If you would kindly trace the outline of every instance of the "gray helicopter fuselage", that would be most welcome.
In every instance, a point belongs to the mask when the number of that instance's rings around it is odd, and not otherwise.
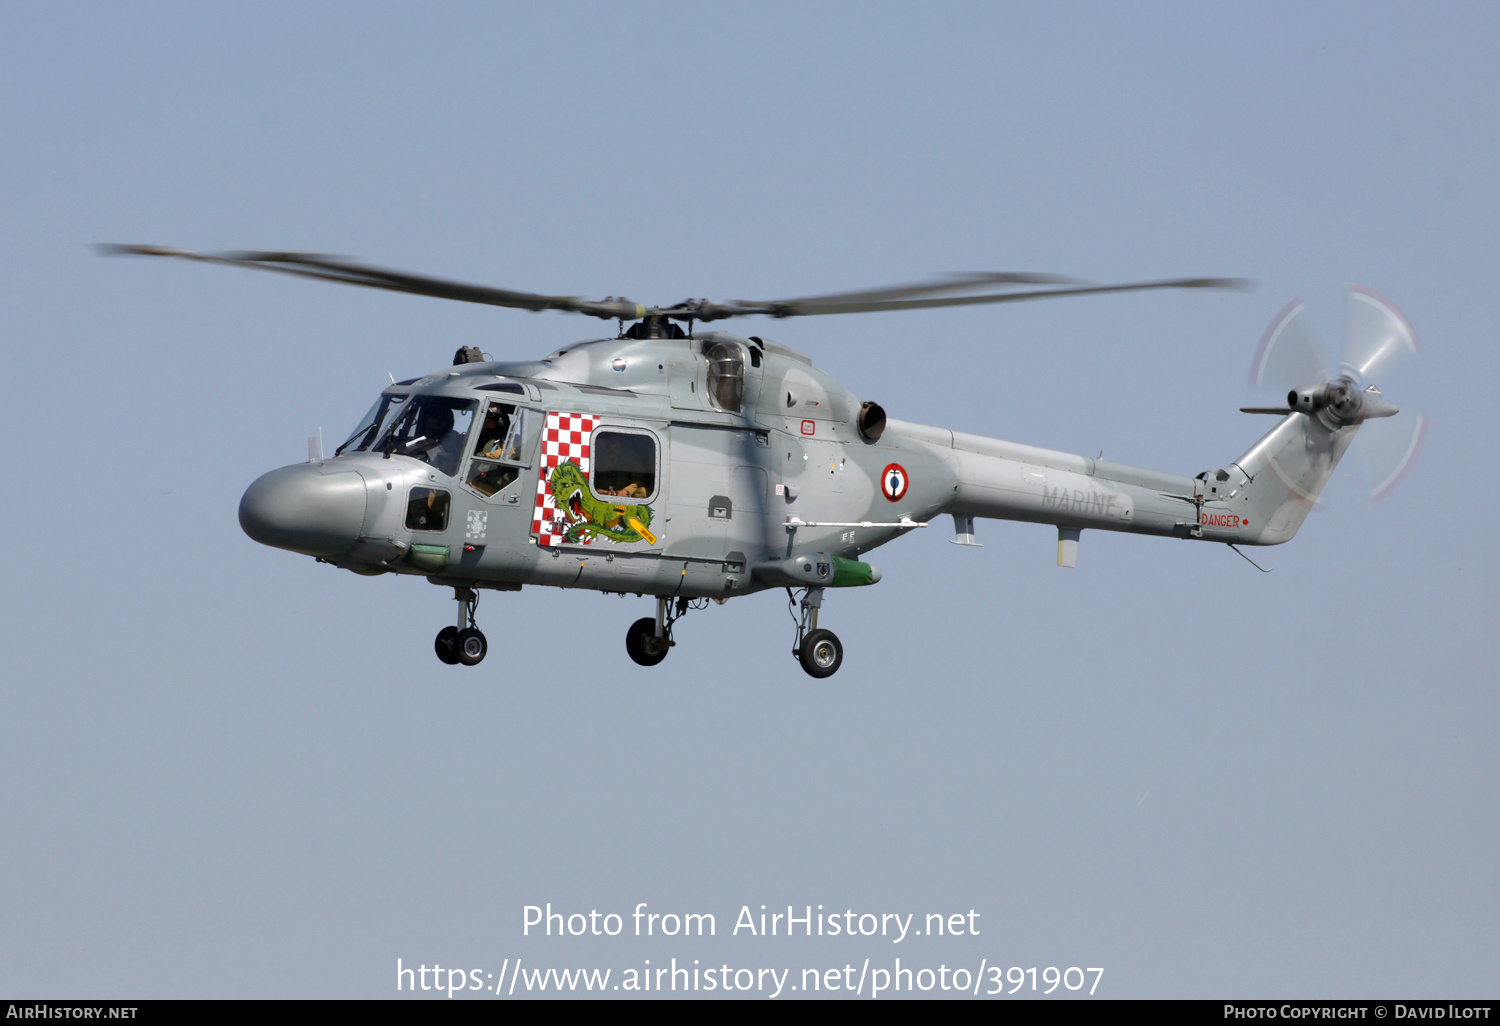
[[[1354,432],[1292,413],[1235,464],[1191,478],[893,420],[887,422],[798,352],[770,341],[714,331],[678,338],[608,338],[574,343],[537,362],[463,363],[386,389],[373,414],[334,455],[270,472],[252,484],[241,501],[240,521],[251,538],[364,574],[406,573],[444,585],[508,590],[531,584],[688,598],[725,598],[773,587],[830,587],[875,583],[880,573],[858,557],[944,513],[953,514],[961,540],[972,540],[973,517],[1052,523],[1059,529],[1059,562],[1070,566],[1083,528],[1270,545],[1291,537]],[[1298,452],[1300,480],[1255,483],[1270,450]]]

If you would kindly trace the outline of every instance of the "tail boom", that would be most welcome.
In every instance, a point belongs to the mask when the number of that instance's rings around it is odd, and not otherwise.
[[[1070,533],[1084,528],[1255,545],[1281,544],[1294,535],[1352,439],[1356,426],[1330,427],[1319,417],[1294,413],[1287,416],[1241,458],[1223,469],[1189,477],[894,420],[888,428],[932,451],[955,475],[957,482],[951,501],[941,511],[959,519],[986,518],[1048,523]]]

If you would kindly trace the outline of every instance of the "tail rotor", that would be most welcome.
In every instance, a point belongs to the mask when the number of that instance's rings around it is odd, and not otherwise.
[[[1298,412],[1319,419],[1330,431],[1353,425],[1360,428],[1355,441],[1356,457],[1375,501],[1385,498],[1400,484],[1415,463],[1425,441],[1428,419],[1424,413],[1408,410],[1404,413],[1385,399],[1377,384],[1390,381],[1398,368],[1415,356],[1421,346],[1409,322],[1390,300],[1363,286],[1351,286],[1348,294],[1346,330],[1339,367],[1330,370],[1302,301],[1291,302],[1276,315],[1258,347],[1249,373],[1252,387],[1277,390],[1286,397],[1286,407],[1247,407],[1247,412],[1282,413]]]

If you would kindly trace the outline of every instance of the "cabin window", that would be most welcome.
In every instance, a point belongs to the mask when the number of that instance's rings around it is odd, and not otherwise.
[[[654,436],[643,432],[605,429],[595,432],[591,445],[592,487],[594,494],[627,497],[639,502],[653,497],[657,490],[657,445]]]
[[[716,342],[705,353],[708,363],[708,393],[714,407],[725,412],[738,413],[742,411],[744,396],[744,356],[740,346],[727,342]]]
[[[445,530],[448,522],[450,503],[450,493],[445,490],[421,487],[411,489],[405,521],[405,526],[411,530],[439,532]]]

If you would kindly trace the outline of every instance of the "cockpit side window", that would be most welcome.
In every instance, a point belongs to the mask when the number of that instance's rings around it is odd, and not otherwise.
[[[472,454],[477,457],[492,459],[501,459],[515,409],[513,405],[490,401],[487,406]]]
[[[721,341],[710,346],[705,355],[708,363],[707,389],[712,403],[717,409],[727,412],[737,413],[742,411],[744,398],[744,353],[738,345]]]
[[[487,403],[485,413],[476,437],[468,472],[465,479],[470,487],[487,497],[492,496],[517,479],[520,470],[515,464],[522,464],[523,440],[526,411],[509,404],[491,401]]]
[[[602,429],[595,432],[592,443],[591,456],[594,494],[626,497],[639,501],[651,499],[657,491],[657,445],[654,437],[644,432]]]
[[[368,449],[379,434],[382,427],[393,410],[398,410],[407,397],[403,394],[383,394],[360,421],[359,425],[351,434],[335,451],[335,455]]]
[[[465,440],[473,424],[477,404],[475,400],[435,396],[415,396],[378,443],[378,448],[387,454],[407,455],[422,460],[446,475],[456,475],[464,454]]]

